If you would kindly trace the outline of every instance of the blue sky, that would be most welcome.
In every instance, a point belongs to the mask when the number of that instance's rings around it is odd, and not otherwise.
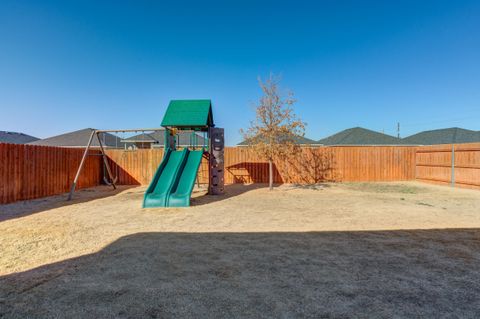
[[[297,99],[296,112],[308,124],[305,136],[318,139],[352,126],[360,126],[396,135],[396,123],[400,121],[402,137],[422,130],[456,126],[480,131],[480,1],[220,1],[216,2],[158,1],[17,1],[3,0],[0,5],[0,130],[21,131],[41,138],[86,127],[117,128],[158,127],[170,99],[211,98],[214,104],[214,115],[217,126],[225,127],[227,143],[231,145],[240,141],[239,128],[246,127],[254,115],[253,105],[260,95],[256,77],[266,77],[271,72],[282,74],[282,86],[293,91]]]

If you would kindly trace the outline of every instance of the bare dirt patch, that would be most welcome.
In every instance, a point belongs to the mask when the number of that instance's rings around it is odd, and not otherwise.
[[[307,187],[281,186],[270,192],[259,185],[235,185],[228,187],[226,197],[205,196],[201,190],[194,194],[193,207],[182,209],[140,209],[144,188],[123,188],[114,194],[106,186],[79,192],[74,202],[65,205],[64,196],[0,206],[0,317],[211,317],[437,317],[441,316],[474,317],[479,316],[480,272],[480,192],[414,183],[364,183],[360,184],[320,184]]]

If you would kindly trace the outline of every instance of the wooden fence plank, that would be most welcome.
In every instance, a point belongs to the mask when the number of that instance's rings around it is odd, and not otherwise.
[[[455,145],[449,144],[418,147],[416,151],[416,164],[415,177],[417,180],[446,185],[452,184],[452,146],[455,152],[454,175],[454,185],[459,187],[480,188],[480,143],[470,143],[466,144],[459,144]]]
[[[6,174],[7,165],[6,160],[7,153],[6,144],[0,143],[0,204],[2,204],[6,203],[6,198],[5,194],[7,185]]]
[[[0,143],[0,204],[4,204],[20,200],[24,200],[38,198],[63,193],[68,191],[81,158],[83,149],[61,148],[30,145]],[[91,156],[87,159],[88,167],[82,174],[80,180],[83,187],[89,187],[101,184],[100,173],[100,157],[96,156]]]

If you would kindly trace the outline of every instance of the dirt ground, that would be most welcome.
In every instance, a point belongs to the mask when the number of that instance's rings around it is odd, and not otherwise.
[[[65,202],[66,195],[0,206],[0,318],[170,318],[283,318],[300,317],[323,318],[426,318],[480,318],[480,191],[410,183],[361,183],[327,184],[304,187],[283,185],[270,192],[262,185],[235,185],[227,187],[225,197],[205,196],[202,190],[195,191],[192,207],[172,209],[140,209],[144,188],[122,188],[117,191],[102,187],[77,192],[74,202]]]

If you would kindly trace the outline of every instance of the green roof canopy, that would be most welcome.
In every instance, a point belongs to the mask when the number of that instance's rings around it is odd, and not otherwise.
[[[171,100],[168,107],[161,124],[162,127],[174,127],[186,129],[193,129],[213,127],[214,126],[212,113],[211,100]]]

